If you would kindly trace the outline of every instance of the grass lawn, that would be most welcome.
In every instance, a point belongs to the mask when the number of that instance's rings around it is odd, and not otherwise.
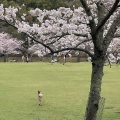
[[[84,120],[84,115],[89,91],[90,83],[91,67],[91,63],[68,63],[64,65],[57,63],[53,65],[46,63],[39,62],[35,63],[0,63],[0,120]],[[105,97],[106,99],[103,116],[103,120],[120,120],[120,66],[113,65],[112,68],[105,66],[104,73],[105,74],[103,78],[101,96]],[[37,91],[41,90],[43,94],[43,99],[42,106],[38,106]]]

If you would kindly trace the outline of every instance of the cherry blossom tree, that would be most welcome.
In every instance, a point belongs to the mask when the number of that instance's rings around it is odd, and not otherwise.
[[[113,39],[109,46],[107,51],[108,57],[108,59],[111,61],[109,62],[116,63],[117,62],[117,58],[119,58],[120,56],[120,38],[117,38]]]
[[[0,33],[0,52],[4,57],[4,61],[6,62],[8,58],[7,59],[8,54],[17,54],[20,53],[16,50],[21,47],[21,41],[19,41],[16,39],[11,37],[9,34],[5,33]]]
[[[45,56],[45,55],[49,53],[49,52],[46,51],[48,50],[44,49],[46,48],[41,45],[37,43],[34,43],[33,45],[28,48],[27,53],[29,54],[29,58],[31,62],[32,60],[32,56],[34,55],[38,55],[40,58]]]
[[[5,9],[3,5],[0,6],[0,15],[1,15],[0,19],[5,22],[17,29],[19,33],[24,33],[35,42],[40,44],[41,45],[43,49],[47,49],[47,52],[51,53],[52,55],[56,53],[64,52],[68,53],[73,50],[76,51],[82,51],[89,55],[91,58],[92,67],[91,80],[89,100],[88,101],[88,105],[86,109],[86,120],[96,120],[97,112],[99,108],[99,101],[101,97],[100,95],[101,91],[101,86],[102,82],[104,65],[106,60],[107,52],[108,52],[111,44],[114,37],[119,36],[120,32],[120,0],[80,0],[82,7],[76,8],[78,9],[73,8],[73,9],[61,7],[56,10],[41,10],[37,8],[34,10],[30,10],[29,13],[32,16],[37,19],[37,22],[31,25],[30,23],[26,21],[26,16],[28,15],[24,14],[19,18],[18,19],[17,12],[18,14],[20,8],[16,8],[12,7],[6,8]]]

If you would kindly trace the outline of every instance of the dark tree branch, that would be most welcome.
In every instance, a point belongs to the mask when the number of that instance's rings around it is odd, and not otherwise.
[[[51,53],[54,53],[54,50],[49,46],[37,40],[32,36],[28,35],[30,34],[25,33],[25,34],[37,43],[41,44],[41,45],[50,50]],[[23,31],[22,33],[24,33]]]
[[[91,16],[92,17],[93,16],[91,11],[87,4],[86,0],[80,0],[80,2],[81,2],[83,7],[85,10],[88,17]],[[96,26],[94,19],[92,18],[92,20],[89,20],[90,24],[89,25],[91,29],[92,34],[95,32]]]
[[[95,34],[99,34],[98,33],[102,27],[103,27],[106,22],[110,17],[116,10],[118,7],[118,3],[119,5],[120,0],[116,0],[114,4],[108,13],[104,18],[99,24],[96,29],[96,30]]]
[[[80,45],[86,42],[92,41],[88,39],[89,40],[85,40],[77,44],[74,48],[76,48]],[[69,50],[66,54],[66,55],[70,53],[72,50],[73,49]]]
[[[41,44],[43,46],[51,51],[51,53],[54,53],[53,49],[51,48],[47,45],[37,40],[32,36],[27,33],[23,32],[20,33],[23,33],[33,40],[37,43]],[[1,20],[7,23],[9,25],[15,28],[16,29],[18,29],[16,26],[10,23],[9,24],[9,20],[8,22],[5,18],[4,20]]]
[[[0,19],[0,21],[5,22],[9,25],[16,29],[19,29],[17,27],[10,23],[5,19],[4,20]]]
[[[52,42],[47,43],[47,45],[49,45],[53,44],[57,42],[63,37],[65,36],[61,36],[59,38],[55,38],[57,39],[52,41]]]
[[[118,27],[120,24],[120,13],[115,20],[113,22],[107,34],[104,39],[103,44],[103,45],[107,47],[107,45],[108,47],[111,41],[114,37],[115,33],[118,28]]]
[[[48,45],[53,44],[57,41],[58,41],[62,38],[68,35],[72,35],[68,33],[64,33],[60,36],[55,36],[48,38],[50,39],[57,38],[57,40],[55,40],[49,43],[46,44]],[[79,37],[79,36],[82,37],[88,37],[88,35],[86,34],[72,33],[75,35]]]
[[[62,35],[58,36],[56,35],[49,38],[49,39],[53,39],[56,38],[61,39],[61,38],[71,34],[67,33],[63,33]]]
[[[69,33],[63,33],[62,35],[58,36],[57,35],[52,37],[49,38],[51,39],[60,37],[59,38],[65,37],[63,36],[72,35]],[[75,33],[71,33],[77,36],[86,37],[88,37],[88,35],[86,34]]]
[[[85,34],[73,33],[75,35],[81,37],[89,37],[87,36],[89,35]]]
[[[73,47],[74,48],[70,47],[72,48],[68,47],[70,48],[64,48],[60,50],[54,51],[54,53],[58,53],[64,51],[71,50],[78,51],[82,51],[86,53],[92,58],[93,58],[93,54],[92,54],[87,50],[81,48],[77,48]]]
[[[77,47],[82,44],[88,42],[92,41],[90,39],[86,39],[88,40],[85,40],[77,44],[76,47]]]

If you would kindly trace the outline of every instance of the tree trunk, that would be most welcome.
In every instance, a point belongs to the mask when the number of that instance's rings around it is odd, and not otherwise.
[[[88,105],[86,109],[86,120],[96,120],[97,110],[98,112],[99,106],[100,94],[101,90],[101,86],[103,74],[103,69],[105,60],[103,55],[103,57],[101,57],[100,53],[98,56],[97,54],[95,58],[95,55],[94,58],[92,60],[92,71],[91,80],[90,93],[88,101]]]

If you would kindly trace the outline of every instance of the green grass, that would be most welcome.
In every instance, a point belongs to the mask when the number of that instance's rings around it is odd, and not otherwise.
[[[0,120],[84,120],[84,114],[88,97],[90,83],[91,67],[90,63],[68,63],[64,65],[57,63],[53,65],[49,63],[36,63],[0,63]],[[102,96],[106,98],[105,107],[103,116],[103,120],[120,120],[120,66],[112,66],[112,68],[105,66],[104,72],[105,74],[103,78],[101,97]],[[38,106],[37,91],[41,90],[43,94],[43,101],[42,106]]]

